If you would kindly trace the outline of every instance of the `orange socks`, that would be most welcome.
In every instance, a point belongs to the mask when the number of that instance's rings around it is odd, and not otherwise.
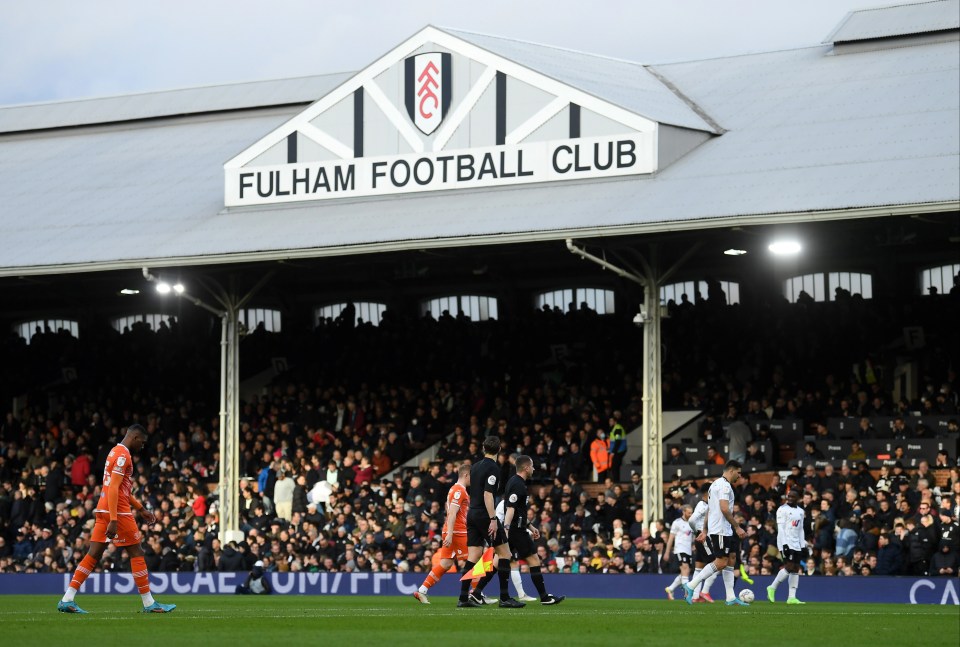
[[[98,561],[89,555],[86,555],[78,566],[70,583],[70,587],[78,591],[87,578],[96,566]]]
[[[149,575],[144,557],[133,557],[130,562],[131,566],[131,572],[140,594],[150,593],[149,579]]]
[[[440,564],[436,564],[431,570],[424,581],[423,585],[428,589],[438,582],[447,569],[443,568]]]

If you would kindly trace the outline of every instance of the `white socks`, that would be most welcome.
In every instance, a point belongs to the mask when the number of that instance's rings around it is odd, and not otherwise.
[[[795,598],[799,582],[799,574],[793,573],[789,575],[788,581],[789,599]]]
[[[63,602],[70,602],[74,601],[76,593],[79,591],[72,587],[68,587],[62,599]]]
[[[703,585],[703,592],[709,594],[711,588],[714,582],[717,577],[718,573],[715,571],[711,576],[707,578]]]
[[[144,607],[148,607],[154,604],[154,599],[150,591],[145,593],[141,593],[142,602]]]
[[[775,589],[784,581],[786,581],[789,573],[785,568],[781,568],[778,572],[771,586]]]
[[[714,563],[711,563],[702,568],[699,573],[691,580],[690,585],[694,587],[703,582],[712,575],[715,575],[717,571],[716,567]]]
[[[682,580],[681,576],[677,575],[673,581],[667,588],[672,591],[673,590],[678,586],[681,584]]]
[[[510,574],[511,581],[517,593],[518,597],[526,597],[522,584],[521,574],[519,568],[511,569]]]
[[[423,594],[427,594],[429,589],[425,586],[421,585],[418,590],[419,593]]]
[[[726,592],[726,601],[731,601],[735,599],[734,586],[734,572],[732,567],[727,567],[722,571],[722,576]]]

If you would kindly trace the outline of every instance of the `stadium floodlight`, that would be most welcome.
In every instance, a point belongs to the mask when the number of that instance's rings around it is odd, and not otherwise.
[[[731,248],[722,252],[726,255],[731,256],[738,256],[747,254],[746,250]]]
[[[780,241],[775,241],[768,246],[769,251],[775,255],[781,256],[794,255],[798,254],[802,248],[800,242],[793,240],[778,240]]]
[[[158,293],[165,295],[170,293],[172,289],[170,284],[162,281],[161,281],[156,284],[156,289]]]
[[[120,290],[120,294],[123,295],[137,295],[141,292],[139,291],[141,290],[126,288]]]
[[[177,294],[180,295],[184,294],[185,289],[183,285],[179,283],[177,283],[172,286],[173,291]]]

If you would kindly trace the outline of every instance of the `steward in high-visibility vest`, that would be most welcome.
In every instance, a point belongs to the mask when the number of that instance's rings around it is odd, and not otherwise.
[[[590,457],[597,474],[598,481],[602,481],[606,478],[607,473],[611,466],[611,455],[609,451],[610,442],[606,439],[606,435],[602,430],[597,433],[597,438],[592,441],[590,448]]]
[[[625,429],[616,419],[611,417],[609,420],[610,428],[610,442],[609,451],[611,455],[611,477],[616,482],[621,481],[620,470],[624,456],[627,450],[626,433]]]

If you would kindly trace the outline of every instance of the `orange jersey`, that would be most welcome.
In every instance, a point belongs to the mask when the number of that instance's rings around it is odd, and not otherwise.
[[[120,479],[117,513],[124,515],[132,515],[130,496],[132,484],[133,467],[131,455],[127,447],[122,444],[118,444],[109,452],[104,468],[102,492],[95,511],[100,512],[109,512],[108,491],[115,479]]]
[[[457,506],[456,516],[454,524],[454,534],[467,534],[466,518],[469,505],[469,497],[466,488],[460,485],[455,483],[450,490],[446,501],[448,508],[447,514],[450,514],[449,510],[449,506]]]

